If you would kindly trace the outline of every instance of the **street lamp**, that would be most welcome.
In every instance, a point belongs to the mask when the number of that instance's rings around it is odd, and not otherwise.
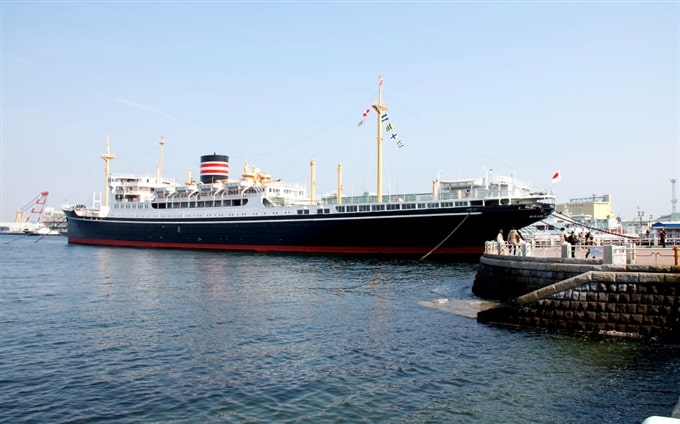
[[[638,209],[637,214],[639,219],[640,233],[642,229],[642,218],[644,215],[644,211],[640,211],[639,207],[638,205]]]

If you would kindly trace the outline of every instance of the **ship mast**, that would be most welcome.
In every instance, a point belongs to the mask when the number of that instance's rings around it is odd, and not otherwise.
[[[310,195],[310,203],[312,206],[315,202],[315,188],[316,184],[315,175],[315,159],[310,159],[310,188],[311,186]]]
[[[164,137],[161,137],[159,142],[160,146],[160,160],[156,175],[156,183],[158,183],[162,181],[163,177],[163,151],[165,142]]]
[[[110,152],[110,137],[111,136],[107,135],[106,146],[106,152],[100,156],[105,162],[105,180],[104,197],[104,201],[103,206],[108,208],[109,189],[108,185],[109,181],[110,165],[110,161],[115,159],[115,155]]]
[[[383,139],[382,130],[382,116],[384,112],[388,110],[388,108],[382,104],[382,88],[383,80],[382,76],[379,76],[379,84],[378,99],[377,103],[372,105],[377,114],[377,202],[382,204],[382,143]]]
[[[342,204],[342,170],[343,166],[342,163],[338,163],[337,170],[337,203],[338,205]]]

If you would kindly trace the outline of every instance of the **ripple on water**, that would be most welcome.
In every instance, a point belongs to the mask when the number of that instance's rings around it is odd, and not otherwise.
[[[533,332],[509,331],[478,324],[471,317],[480,302],[469,293],[476,266],[399,260],[388,261],[291,255],[239,254],[68,246],[57,239],[30,245],[13,244],[12,249],[1,249],[2,279],[0,302],[0,422],[136,421],[141,422],[503,422],[640,422],[648,415],[668,415],[676,403],[680,377],[680,351],[674,346],[657,346],[631,341],[598,341]],[[40,269],[26,257],[41,257]]]

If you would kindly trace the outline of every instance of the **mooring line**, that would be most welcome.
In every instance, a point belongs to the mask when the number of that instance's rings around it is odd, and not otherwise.
[[[570,223],[576,225],[586,228],[591,231],[596,231],[601,233],[619,237],[630,240],[636,239],[639,237],[630,235],[617,233],[604,229],[590,226],[586,224],[580,222],[568,216],[555,211],[551,215],[555,216],[557,219],[561,219]],[[549,224],[545,219],[540,221],[546,224]]]
[[[468,211],[468,213],[458,225],[436,246],[426,254],[422,257],[421,256],[420,261],[424,260],[448,240],[458,229],[465,221],[471,214],[472,213]]]
[[[17,240],[21,238],[23,238],[27,236],[27,234],[23,234],[19,236],[10,240],[5,242],[5,244],[8,244]]]

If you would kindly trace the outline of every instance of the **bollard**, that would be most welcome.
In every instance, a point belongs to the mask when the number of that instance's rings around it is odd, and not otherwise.
[[[678,246],[674,246],[673,251],[674,249],[674,265],[677,266],[679,265],[680,247]]]
[[[636,258],[635,245],[631,243],[626,245],[626,254],[627,252],[626,259],[626,263],[629,264],[635,264],[636,262]]]

